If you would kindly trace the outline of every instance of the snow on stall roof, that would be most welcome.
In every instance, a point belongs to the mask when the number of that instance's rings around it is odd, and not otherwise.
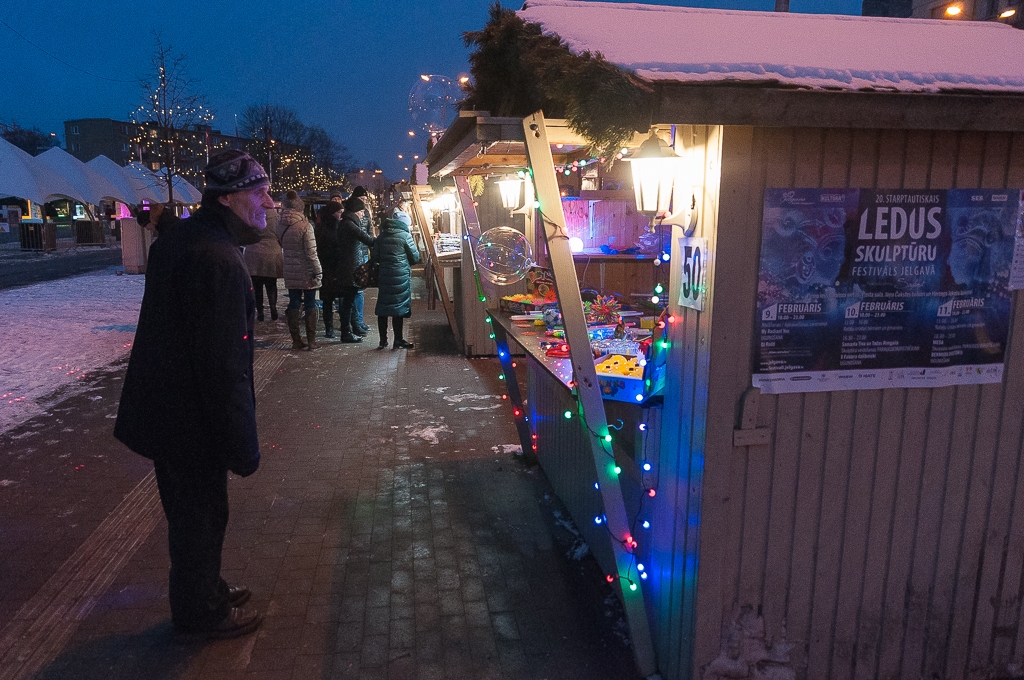
[[[693,83],[742,82],[784,85],[815,89],[861,90],[866,89],[911,92],[965,91],[1024,92],[1024,32],[999,23],[723,10],[575,0],[530,0],[517,14],[526,21],[540,24],[545,34],[558,34],[574,53],[600,52],[611,62],[649,80]]]

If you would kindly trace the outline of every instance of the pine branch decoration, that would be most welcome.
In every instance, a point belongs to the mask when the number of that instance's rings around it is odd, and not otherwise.
[[[481,31],[464,33],[466,46],[477,48],[469,57],[474,83],[462,105],[462,110],[485,110],[496,116],[525,117],[541,109],[547,117],[568,119],[570,128],[591,142],[593,152],[607,155],[638,132],[646,131],[651,121],[655,98],[654,90],[634,74],[611,64],[599,53],[573,54],[557,36],[544,36],[539,25],[525,22],[513,10],[502,8],[497,1],[490,9],[490,19]]]

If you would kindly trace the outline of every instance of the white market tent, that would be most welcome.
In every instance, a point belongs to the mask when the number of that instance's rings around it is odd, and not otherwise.
[[[168,198],[165,178],[136,162],[132,162],[121,170],[157,196],[159,202],[166,202]],[[175,200],[184,203],[192,204],[201,202],[202,193],[180,176],[174,176],[172,184],[175,194]]]
[[[63,177],[77,189],[82,197],[89,203],[95,205],[100,203],[104,199],[111,199],[126,203],[137,202],[134,195],[118,187],[94,169],[58,147],[54,147],[36,157],[36,161],[41,162]]]
[[[139,179],[134,173],[125,172],[125,168],[119,165],[104,155],[100,155],[91,160],[86,164],[108,180],[125,195],[132,197],[131,203],[138,204],[144,201],[158,203],[164,200],[150,184],[150,180]]]
[[[64,176],[4,139],[0,138],[0,196],[11,196],[41,203],[60,198],[68,198],[84,203],[89,201]]]

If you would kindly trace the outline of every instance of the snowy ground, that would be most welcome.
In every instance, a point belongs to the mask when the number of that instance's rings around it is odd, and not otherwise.
[[[117,275],[117,267],[84,275],[41,283],[20,288],[0,290],[0,398],[0,434],[47,410],[58,396],[62,399],[80,390],[83,377],[126,356],[130,352],[146,278],[139,275]]]

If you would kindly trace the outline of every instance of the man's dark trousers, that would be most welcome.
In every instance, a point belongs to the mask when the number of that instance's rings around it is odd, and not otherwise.
[[[227,585],[220,576],[222,547],[228,518],[227,470],[219,467],[154,461],[157,484],[168,524],[169,549],[171,562],[169,596],[173,625],[183,631],[206,629],[222,621],[230,612]]]

